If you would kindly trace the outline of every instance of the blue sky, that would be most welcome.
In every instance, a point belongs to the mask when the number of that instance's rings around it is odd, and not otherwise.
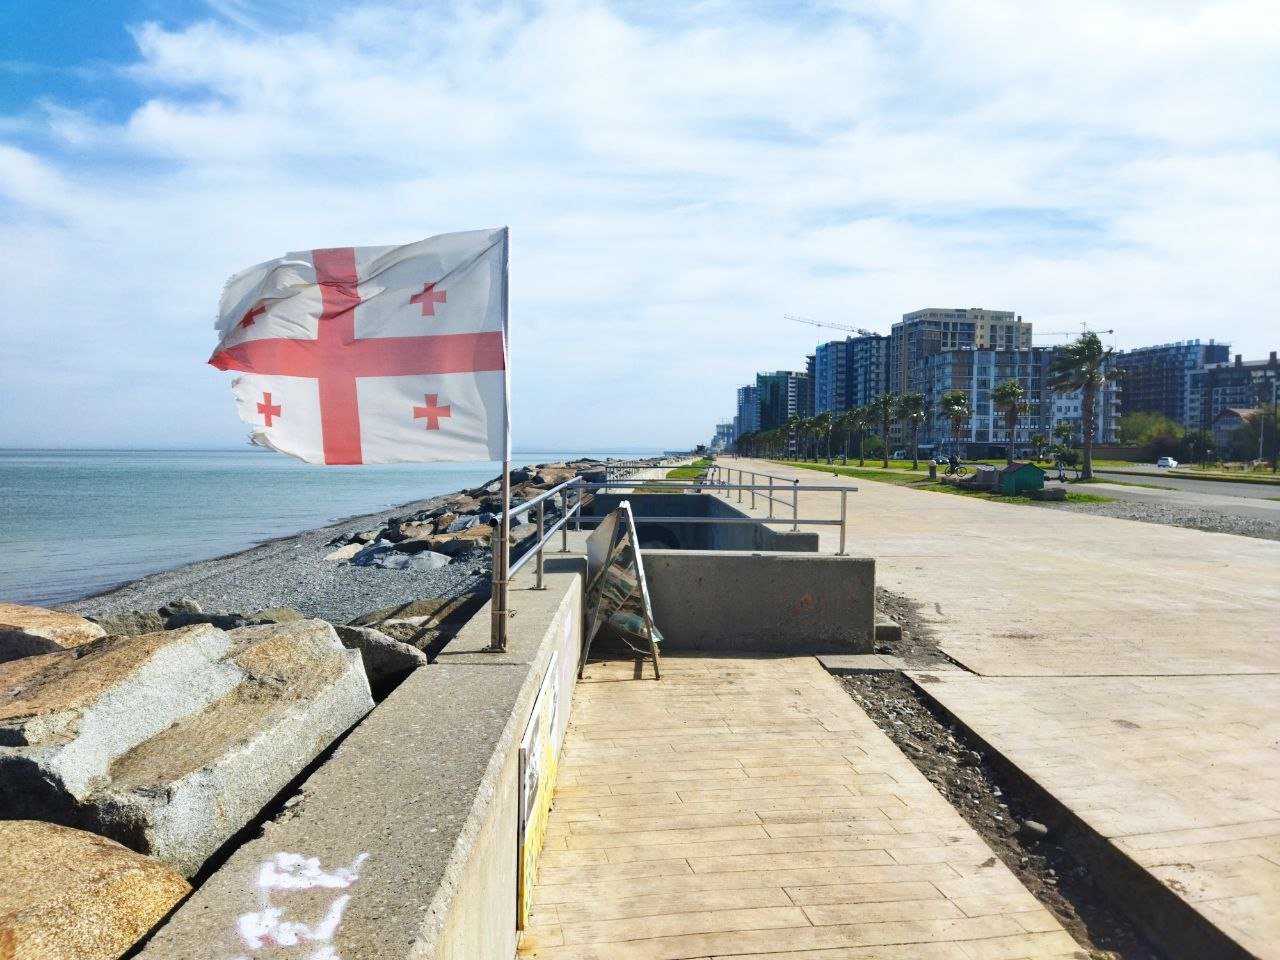
[[[237,445],[244,440],[223,375],[205,365],[220,286],[229,273],[296,248],[405,242],[439,232],[509,223],[512,228],[513,401],[517,445],[679,445],[704,439],[755,370],[799,367],[821,332],[781,319],[787,313],[884,331],[904,312],[926,306],[984,306],[1016,310],[1043,331],[1114,327],[1117,347],[1217,336],[1251,358],[1280,347],[1273,305],[1280,300],[1280,105],[1280,21],[1273,0],[1047,0],[833,0],[824,3],[553,0],[544,3],[242,0],[6,0],[0,7],[0,315],[0,445]]]

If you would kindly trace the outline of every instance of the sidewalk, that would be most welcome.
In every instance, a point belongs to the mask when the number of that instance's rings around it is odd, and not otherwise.
[[[1184,904],[1185,938],[1200,936],[1221,955],[1280,957],[1280,543],[900,488],[885,484],[837,479],[821,472],[745,460],[725,464],[826,485],[849,483],[860,489],[849,497],[849,550],[877,558],[877,583],[917,602],[919,615],[944,651],[969,670],[940,675],[922,688],[1101,838],[1105,852],[1130,866],[1159,895]],[[839,494],[812,494],[801,499],[801,516],[835,517]],[[822,551],[836,551],[836,528],[819,528]]]
[[[634,679],[631,662],[593,665],[578,686],[533,903],[534,915],[519,956],[544,960],[667,960],[726,957],[742,960],[981,960],[1083,957],[1073,940],[813,658],[667,656],[661,682]]]

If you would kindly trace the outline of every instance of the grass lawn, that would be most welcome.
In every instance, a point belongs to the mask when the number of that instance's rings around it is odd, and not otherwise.
[[[709,459],[703,458],[690,465],[672,469],[666,474],[666,479],[692,480],[700,477],[714,462]]]
[[[945,493],[1007,503],[1039,503],[1028,495],[1008,496],[987,491],[969,490],[936,480],[929,480],[927,475],[901,471],[818,464],[795,461],[774,461],[820,472],[876,482],[885,482],[914,489]],[[1114,498],[1093,494],[1075,492],[1068,490],[1067,502],[1078,503],[1102,503],[1113,502]]]

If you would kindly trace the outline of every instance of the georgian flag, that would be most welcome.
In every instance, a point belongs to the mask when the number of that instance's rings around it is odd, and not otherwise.
[[[244,373],[231,383],[241,419],[252,426],[251,442],[314,463],[339,464],[508,459],[509,451],[507,391],[507,228],[441,235],[403,246],[319,249],[289,254],[238,273],[225,286],[216,327],[221,341],[208,363],[220,369]]]

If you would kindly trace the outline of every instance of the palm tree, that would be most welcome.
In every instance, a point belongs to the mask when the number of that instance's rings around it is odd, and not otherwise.
[[[831,451],[831,437],[834,427],[834,418],[831,411],[823,411],[812,418],[816,438],[825,440],[826,463],[833,463]]]
[[[1016,379],[1010,379],[996,386],[991,392],[991,399],[994,407],[1002,413],[1008,435],[1006,461],[1010,465],[1014,460],[1016,427],[1019,417],[1027,408],[1024,389]]]
[[[803,418],[797,415],[792,415],[785,422],[782,428],[788,438],[787,448],[786,453],[791,453],[792,440],[796,449],[797,458],[803,459],[800,442],[802,430]]]
[[[897,416],[908,423],[911,435],[913,470],[919,470],[918,457],[918,435],[921,424],[928,417],[928,408],[925,396],[919,392],[908,392],[898,397]]]
[[[1083,443],[1083,464],[1081,479],[1092,479],[1092,451],[1095,427],[1094,411],[1098,395],[1109,379],[1115,376],[1112,366],[1113,349],[1104,347],[1096,333],[1087,330],[1079,338],[1058,350],[1051,361],[1049,382],[1050,388],[1060,392],[1081,391],[1081,404]]]
[[[875,399],[871,405],[874,414],[880,425],[883,444],[883,468],[887,469],[889,465],[889,430],[896,413],[898,404],[896,395],[889,393],[885,393]]]
[[[873,415],[870,406],[863,405],[854,408],[851,412],[855,430],[858,437],[858,444],[859,466],[865,466],[865,457],[864,452],[866,432],[873,422]]]
[[[1038,462],[1044,459],[1044,452],[1049,444],[1049,439],[1044,433],[1036,433],[1031,436],[1030,441],[1033,447],[1035,457]]]
[[[855,428],[853,409],[847,409],[834,415],[832,427],[834,431],[843,435],[843,464],[847,466],[851,435]]]
[[[959,436],[960,430],[964,423],[971,415],[968,396],[963,390],[951,390],[940,397],[940,406],[943,413],[949,420],[952,430],[953,453],[958,455],[959,449]]]

